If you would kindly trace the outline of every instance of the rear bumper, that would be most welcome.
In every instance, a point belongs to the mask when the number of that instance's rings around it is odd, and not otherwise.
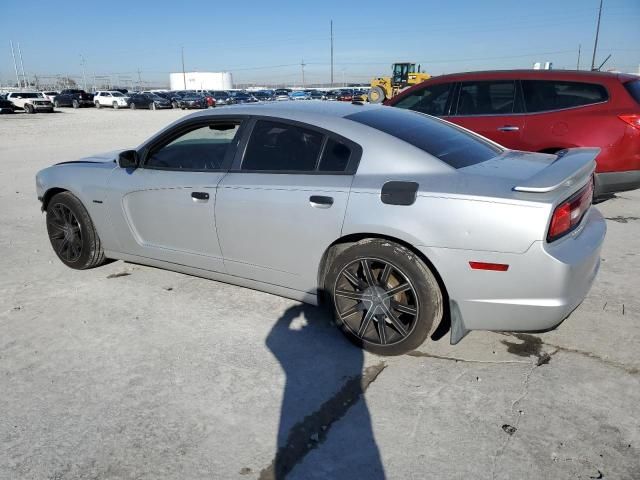
[[[595,187],[594,196],[597,197],[624,191],[632,190],[640,188],[640,170],[629,170],[631,171],[613,172],[603,172],[595,174]]]
[[[600,265],[600,250],[606,234],[606,224],[599,211],[592,208],[580,227],[565,238],[551,244],[536,240],[524,254],[515,254],[434,248],[424,248],[424,253],[431,259],[443,278],[452,305],[465,330],[519,331],[540,331],[552,329],[562,322],[584,299],[591,287]],[[509,264],[509,270],[502,272],[470,269],[468,261]]]

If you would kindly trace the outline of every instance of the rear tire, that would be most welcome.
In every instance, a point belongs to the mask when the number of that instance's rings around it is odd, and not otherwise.
[[[31,114],[35,113],[35,110],[33,106],[28,104],[25,104],[24,107],[25,112],[29,114]]]
[[[117,102],[113,102],[113,104],[112,105],[114,110],[117,110],[119,107]]]
[[[436,328],[443,316],[443,295],[435,275],[420,258],[404,246],[382,239],[366,239],[351,245],[336,255],[325,274],[324,289],[339,327],[352,342],[370,352],[382,355],[399,355],[418,348]]]
[[[152,110],[156,110],[156,104],[153,102],[149,104],[149,109]]]
[[[378,104],[383,102],[385,99],[385,94],[384,90],[380,87],[379,86],[375,86],[370,89],[368,97],[370,103],[374,104]]]
[[[72,102],[72,106],[74,109],[78,109],[80,106],[79,102],[77,102],[79,101],[74,99]]]
[[[46,220],[48,234],[53,249],[60,260],[68,267],[81,270],[97,267],[106,261],[99,236],[87,211],[79,199],[69,192],[63,192],[55,195],[50,201],[47,207]]]
[[[95,103],[95,107],[98,109],[102,108],[101,107],[101,105],[98,101],[96,102]]]
[[[60,106],[58,101],[56,100],[54,100],[54,106],[55,108],[59,108]]]
[[[136,107],[135,103],[131,102],[133,103],[130,103],[129,107],[131,110],[135,110],[136,108]]]

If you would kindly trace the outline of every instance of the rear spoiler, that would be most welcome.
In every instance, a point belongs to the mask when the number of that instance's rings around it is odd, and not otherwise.
[[[557,153],[557,159],[537,174],[514,187],[513,190],[523,192],[543,193],[552,191],[562,186],[569,186],[584,179],[592,175],[596,167],[595,159],[600,152],[600,148],[572,148],[563,150]]]

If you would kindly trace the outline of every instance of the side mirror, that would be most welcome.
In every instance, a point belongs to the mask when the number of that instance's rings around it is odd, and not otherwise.
[[[125,169],[132,168],[137,168],[139,163],[139,159],[136,150],[127,150],[120,153],[118,159],[118,166]]]

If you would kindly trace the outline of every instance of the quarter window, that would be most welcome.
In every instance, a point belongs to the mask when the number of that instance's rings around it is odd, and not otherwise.
[[[327,141],[319,166],[318,170],[325,172],[342,172],[346,170],[351,156],[351,150],[348,146],[341,142],[330,138]]]
[[[439,84],[416,90],[393,105],[395,107],[412,110],[435,116],[442,116],[446,115],[446,108],[452,85],[453,84]]]
[[[237,121],[236,122],[218,123],[202,126],[189,131],[152,152],[144,165],[149,168],[179,170],[219,170],[223,168],[226,155],[228,151],[232,147],[240,125]]]
[[[578,82],[537,80],[524,80],[521,82],[527,112],[536,112],[556,110],[581,106],[603,102],[608,100],[608,93],[603,85]]]
[[[485,115],[510,114],[514,112],[515,81],[482,81],[480,82],[465,82],[461,84],[457,107],[456,115]]]
[[[322,144],[323,135],[315,131],[288,124],[262,120],[258,120],[255,125],[248,144],[242,165],[242,170],[262,171],[291,171],[306,172],[315,170]]]

